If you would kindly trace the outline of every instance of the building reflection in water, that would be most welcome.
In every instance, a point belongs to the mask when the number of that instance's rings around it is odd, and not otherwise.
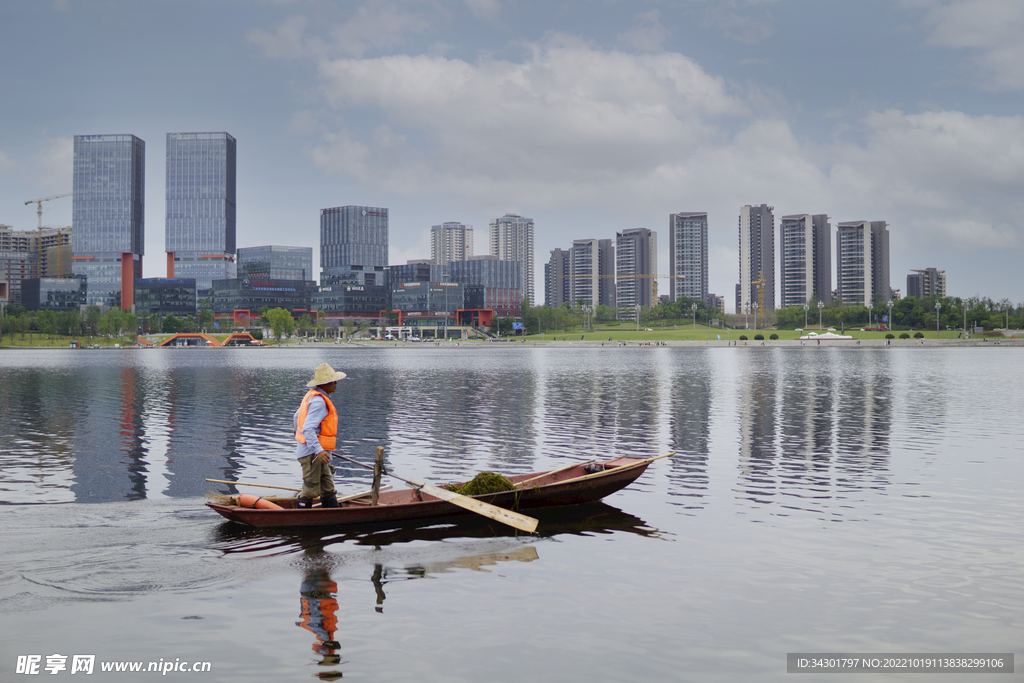
[[[761,352],[741,356],[737,390],[740,415],[738,497],[755,504],[777,503],[792,508],[814,507],[813,499],[845,497],[849,491],[886,486],[888,482],[893,399],[888,353],[837,353],[837,349],[774,349],[766,359]],[[806,354],[829,354],[825,362],[807,363]],[[777,497],[785,493],[784,501]]]
[[[682,497],[680,504],[685,508],[698,509],[703,508],[709,485],[709,458],[711,411],[713,403],[713,383],[714,373],[705,351],[689,354],[674,354],[668,358],[662,380],[663,387],[661,403],[666,407],[670,441],[669,449],[677,453],[670,458],[669,478],[674,484],[668,495]]]
[[[898,399],[912,419],[918,412],[912,392],[894,390],[894,350],[810,347],[539,349],[502,348],[451,353],[414,351],[349,353],[332,348],[326,358],[350,374],[338,392],[339,452],[370,463],[376,446],[385,446],[388,462],[404,473],[418,466],[430,471],[426,478],[454,481],[487,469],[512,474],[535,471],[538,465],[621,455],[647,457],[674,449],[678,454],[665,462],[671,503],[699,511],[714,490],[756,506],[779,504],[781,491],[791,507],[819,495],[888,485],[893,408]],[[318,356],[289,357],[266,350],[154,350],[53,352],[33,367],[1,367],[0,398],[0,496],[5,502],[116,501],[160,496],[201,497],[209,487],[204,478],[293,485],[299,481],[290,422]],[[337,480],[354,487],[366,485],[370,473],[339,461]]]

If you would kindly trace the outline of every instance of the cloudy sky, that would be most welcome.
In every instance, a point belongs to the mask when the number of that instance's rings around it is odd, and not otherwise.
[[[429,257],[429,226],[452,220],[475,226],[477,253],[485,253],[488,222],[510,211],[536,221],[537,274],[554,247],[568,248],[575,238],[614,238],[616,231],[641,226],[659,231],[660,273],[667,273],[668,214],[681,211],[708,211],[710,226],[710,287],[731,305],[738,276],[737,215],[742,204],[770,204],[776,214],[827,213],[833,221],[884,220],[890,224],[892,286],[905,291],[908,271],[933,266],[946,271],[949,294],[1024,302],[1024,115],[1024,3],[1019,0],[577,0],[558,2],[492,0],[8,0],[0,5],[0,122],[0,222],[22,230],[36,227],[35,207],[25,200],[71,192],[73,135],[130,132],[147,141],[145,277],[164,276],[164,163],[167,132],[226,131],[238,139],[238,246],[281,244],[319,248],[319,209],[350,204],[389,207],[391,263]],[[70,225],[71,198],[44,202],[44,224]]]

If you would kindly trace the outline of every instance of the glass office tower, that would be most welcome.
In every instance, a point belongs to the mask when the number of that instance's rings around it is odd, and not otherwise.
[[[119,306],[129,311],[133,303],[135,281],[141,277],[144,248],[144,210],[145,142],[134,135],[83,135],[74,137],[73,188],[73,229],[72,233],[73,275],[86,277],[86,300],[88,305]]]
[[[168,133],[166,159],[166,245],[168,278],[195,279],[198,297],[209,297],[213,280],[235,278],[237,270],[235,261],[236,241],[236,140],[225,132]]]
[[[321,247],[320,261],[323,283],[328,277],[334,284],[385,285],[385,270],[388,264],[388,209],[378,207],[345,206],[322,209],[320,225]]]

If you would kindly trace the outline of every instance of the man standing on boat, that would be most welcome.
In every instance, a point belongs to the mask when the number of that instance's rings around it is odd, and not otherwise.
[[[331,463],[331,452],[335,449],[338,424],[338,414],[329,396],[336,391],[337,381],[346,378],[346,373],[336,371],[325,362],[316,368],[314,377],[306,386],[312,388],[307,392],[294,416],[295,434],[297,444],[296,456],[302,468],[303,486],[298,498],[298,506],[303,509],[312,507],[314,498],[320,497],[322,507],[338,507]]]

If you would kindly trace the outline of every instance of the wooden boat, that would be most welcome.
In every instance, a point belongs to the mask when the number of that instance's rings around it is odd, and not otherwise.
[[[369,505],[369,496],[342,502],[338,508],[323,508],[297,509],[295,499],[274,499],[281,509],[261,509],[207,502],[208,506],[229,520],[260,528],[317,527],[342,527],[406,521],[420,521],[470,515],[465,509],[414,488],[408,488],[381,492],[376,506]],[[501,507],[522,511],[529,509],[576,505],[597,501],[629,485],[642,475],[654,458],[641,459],[622,457],[603,461],[577,464],[540,473],[515,475],[508,478],[517,488],[512,491],[479,495],[473,498]]]

